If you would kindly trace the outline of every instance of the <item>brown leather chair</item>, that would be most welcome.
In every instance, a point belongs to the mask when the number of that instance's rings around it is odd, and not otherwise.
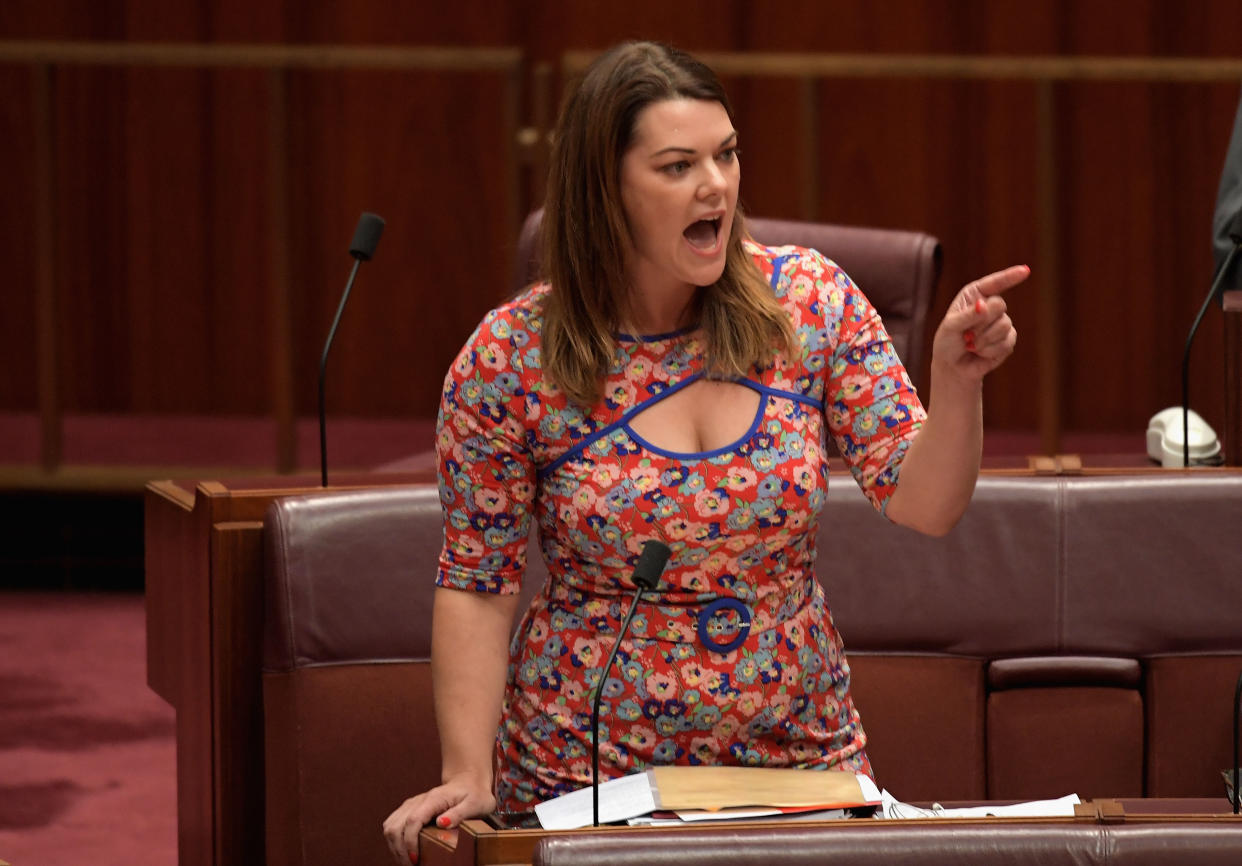
[[[439,747],[432,705],[429,659],[433,561],[425,553],[439,547],[440,506],[434,486],[383,488],[277,500],[269,508],[265,524],[266,603],[263,684],[265,744],[266,862],[272,866],[341,863],[383,863],[387,854],[380,828],[384,816],[410,795],[439,783]],[[404,591],[396,592],[391,577],[379,588],[367,576],[407,574]]]
[[[845,270],[877,309],[912,380],[921,393],[926,392],[927,358],[927,318],[942,267],[941,246],[936,238],[921,232],[849,226],[756,217],[748,217],[747,227],[754,240],[767,245],[795,245],[813,248],[826,255]],[[512,288],[515,292],[538,278],[538,237],[542,209],[528,215],[519,238],[516,272]]]
[[[389,862],[380,827],[381,820],[404,799],[439,783],[440,748],[432,703],[430,663],[431,611],[436,563],[442,541],[441,510],[435,484],[336,491],[274,500],[265,517],[265,636],[262,681],[264,705],[266,843],[267,866]],[[521,610],[547,576],[541,556],[532,548]]]

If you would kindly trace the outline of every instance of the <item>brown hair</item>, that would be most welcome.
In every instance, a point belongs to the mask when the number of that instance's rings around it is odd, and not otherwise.
[[[620,172],[622,158],[629,148],[640,111],[655,102],[681,97],[719,102],[733,120],[733,113],[721,84],[709,68],[686,53],[656,42],[630,42],[615,46],[592,63],[563,106],[553,144],[542,226],[543,276],[552,284],[545,306],[542,365],[549,378],[576,403],[594,405],[615,354],[614,330],[626,320],[629,296],[625,260],[629,230],[621,201]],[[789,318],[742,244],[746,224],[740,203],[735,210],[724,271],[718,282],[701,292],[699,323],[705,335],[707,372],[717,376],[746,375],[753,366],[772,361],[774,349],[792,350],[792,330]]]

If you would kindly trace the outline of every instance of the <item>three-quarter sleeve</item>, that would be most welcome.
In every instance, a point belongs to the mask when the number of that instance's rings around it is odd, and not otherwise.
[[[927,414],[875,308],[844,271],[812,250],[812,269],[818,271],[818,297],[824,330],[824,407],[828,428],[855,480],[876,508],[883,512],[896,486],[900,467],[910,443],[921,428]]]
[[[515,328],[511,310],[501,309],[488,314],[461,351],[447,373],[437,421],[438,484],[444,516],[444,540],[436,582],[438,586],[498,594],[514,594],[520,590],[535,493],[535,468],[523,422],[525,398],[521,341],[514,338]]]

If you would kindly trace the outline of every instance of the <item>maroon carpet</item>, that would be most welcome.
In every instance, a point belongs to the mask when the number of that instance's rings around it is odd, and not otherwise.
[[[0,859],[17,866],[171,866],[176,863],[176,804],[173,710],[146,686],[145,625],[142,595],[0,592]]]

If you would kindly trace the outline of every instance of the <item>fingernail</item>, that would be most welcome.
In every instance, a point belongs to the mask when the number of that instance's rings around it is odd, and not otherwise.
[[[980,298],[976,300],[975,311],[979,314],[986,313],[987,309],[984,299]]]
[[[974,344],[975,336],[972,330],[968,330],[964,332],[963,337],[964,341],[968,346]]]
[[[409,860],[413,864],[417,864],[418,860],[417,852],[411,851],[408,855]]]
[[[450,819],[446,816],[441,815],[437,820],[437,825],[443,828],[447,828],[451,823]]]

